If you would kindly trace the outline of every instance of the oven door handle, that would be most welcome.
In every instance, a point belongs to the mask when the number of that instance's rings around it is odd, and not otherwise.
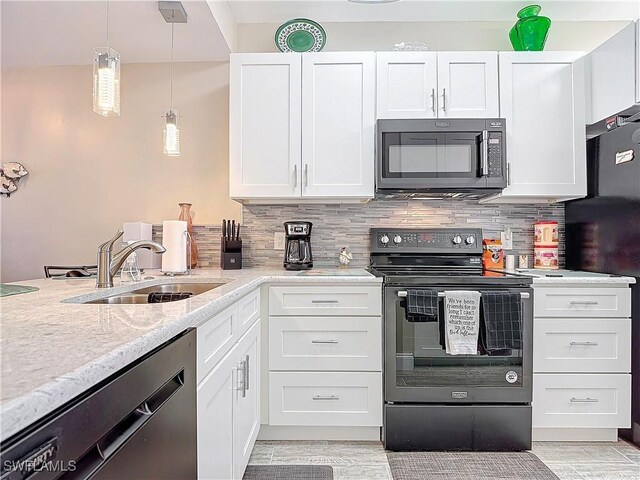
[[[397,291],[397,296],[401,298],[404,298],[408,296],[408,292],[406,291]],[[530,294],[527,292],[520,292],[522,299],[526,299],[530,298]],[[444,298],[446,294],[445,292],[438,292],[438,297],[440,298]]]

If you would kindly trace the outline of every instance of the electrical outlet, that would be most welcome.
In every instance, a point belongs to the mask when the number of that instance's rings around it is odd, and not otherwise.
[[[274,250],[284,250],[285,248],[285,233],[283,232],[274,232]]]
[[[513,248],[513,234],[510,228],[505,232],[501,232],[501,239],[503,250],[512,250]]]

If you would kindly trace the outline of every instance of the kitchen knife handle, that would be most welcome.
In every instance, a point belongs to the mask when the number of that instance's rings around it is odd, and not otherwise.
[[[235,240],[235,220],[232,220],[231,227],[231,232],[230,237],[231,235],[231,240]]]
[[[222,237],[225,238],[226,238],[226,219],[223,219],[222,224]]]

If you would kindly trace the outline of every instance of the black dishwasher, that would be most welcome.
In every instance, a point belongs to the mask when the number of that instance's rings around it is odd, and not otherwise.
[[[196,329],[189,329],[118,372],[32,426],[8,439],[0,445],[0,480],[44,479],[111,479],[124,480],[195,479],[197,475],[196,391]]]

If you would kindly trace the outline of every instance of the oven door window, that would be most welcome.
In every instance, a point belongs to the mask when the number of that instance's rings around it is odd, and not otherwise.
[[[417,132],[413,133],[383,133],[383,177],[388,178],[473,178],[478,176],[481,136],[473,133],[432,133]]]
[[[407,320],[405,309],[406,302],[403,298],[396,301],[396,386],[400,388],[466,386],[495,387],[521,387],[523,379],[522,358],[522,350],[503,351],[501,355],[448,355],[444,347],[444,302],[439,301],[439,321],[427,322],[411,322]]]

